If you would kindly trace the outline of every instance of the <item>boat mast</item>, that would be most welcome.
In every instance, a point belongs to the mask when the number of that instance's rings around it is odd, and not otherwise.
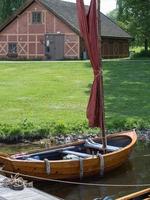
[[[100,87],[101,102],[102,108],[101,106],[102,112],[102,124],[101,122],[102,126],[101,128],[102,132],[102,138],[103,150],[105,154],[106,152],[107,143],[106,141],[105,126],[105,119],[104,104],[104,93],[103,78],[102,62],[101,49],[101,20],[100,5],[100,0],[97,0],[98,6],[98,10],[97,8],[98,14],[98,35],[99,41],[100,57],[99,63],[100,69],[100,82],[101,80]]]

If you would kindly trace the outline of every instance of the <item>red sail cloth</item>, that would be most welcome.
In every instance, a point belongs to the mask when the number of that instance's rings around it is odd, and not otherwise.
[[[77,4],[77,10],[78,16],[81,35],[83,38],[91,63],[93,69],[94,77],[94,81],[92,86],[91,91],[89,102],[87,108],[87,117],[89,121],[89,126],[92,127],[98,127],[103,128],[103,108],[102,81],[101,70],[102,68],[100,60],[101,56],[101,50],[98,37],[98,17],[97,6],[98,0],[91,0],[90,6],[88,12],[86,12],[86,8],[85,8],[83,0],[76,0]]]

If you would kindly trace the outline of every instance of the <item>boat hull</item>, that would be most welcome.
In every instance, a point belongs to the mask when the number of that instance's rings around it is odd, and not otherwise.
[[[54,160],[50,161],[50,160],[45,161],[35,160],[37,161],[19,160],[13,159],[8,157],[4,157],[0,156],[0,162],[3,163],[4,167],[3,168],[4,170],[18,173],[30,176],[39,177],[47,179],[58,179],[63,180],[76,179],[84,177],[94,176],[100,174],[104,171],[104,174],[120,166],[127,161],[128,158],[136,142],[137,138],[135,131],[129,131],[131,132],[126,132],[119,134],[112,135],[108,136],[109,139],[117,137],[118,139],[122,137],[127,137],[131,139],[131,143],[117,151],[103,155],[102,157],[96,156],[80,160]],[[82,142],[74,143],[70,144],[75,145]],[[70,146],[68,145],[64,145],[60,147],[65,147]],[[54,149],[56,148],[51,148]],[[102,164],[103,161],[103,166]]]

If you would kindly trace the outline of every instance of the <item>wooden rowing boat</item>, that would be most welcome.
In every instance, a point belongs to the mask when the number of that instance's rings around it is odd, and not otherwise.
[[[15,157],[11,156],[6,156],[0,155],[0,161],[3,165],[4,170],[23,174],[36,177],[40,177],[48,179],[62,179],[60,180],[69,179],[74,179],[79,178],[96,175],[104,172],[105,173],[114,169],[120,166],[127,161],[132,149],[136,142],[137,138],[135,131],[127,131],[129,132],[124,132],[107,136],[107,153],[103,154],[101,142],[102,142],[101,138],[96,138],[92,141],[80,141],[51,148],[47,150],[30,154],[27,154]]]
[[[143,190],[142,190],[131,194],[117,199],[118,200],[150,200],[150,188],[148,188]]]

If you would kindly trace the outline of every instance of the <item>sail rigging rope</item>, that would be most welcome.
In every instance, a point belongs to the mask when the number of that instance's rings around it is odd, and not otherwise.
[[[87,186],[102,187],[150,187],[150,183],[144,184],[110,184],[92,183],[82,182],[68,181],[51,179],[39,177],[29,175],[25,175],[20,173],[19,174],[19,175],[27,178],[40,180],[41,181],[54,182],[68,184],[76,185]],[[15,175],[18,173],[8,171],[1,169],[0,168],[0,172],[8,174]]]

